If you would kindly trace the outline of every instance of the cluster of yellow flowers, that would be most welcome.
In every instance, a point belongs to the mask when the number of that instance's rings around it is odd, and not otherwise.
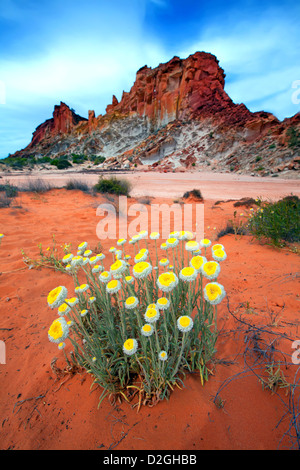
[[[48,332],[49,339],[63,349],[65,339],[73,333],[72,344],[78,343],[78,337],[90,348],[88,353],[83,352],[88,367],[95,371],[98,362],[109,353],[109,342],[113,343],[124,358],[134,357],[147,379],[147,385],[152,381],[148,377],[154,369],[157,375],[166,374],[168,369],[162,365],[171,363],[167,384],[171,383],[182,364],[184,355],[188,356],[189,352],[184,350],[188,342],[191,348],[201,329],[203,338],[203,325],[208,317],[207,328],[211,327],[213,307],[220,303],[226,294],[223,286],[217,282],[221,268],[220,264],[227,256],[223,245],[219,244],[211,245],[211,241],[206,239],[195,242],[193,233],[185,231],[172,232],[166,242],[159,246],[167,254],[159,260],[157,241],[160,237],[159,233],[153,232],[148,236],[147,231],[142,231],[128,241],[128,245],[134,247],[134,255],[125,254],[126,239],[119,239],[116,245],[122,248],[111,247],[109,251],[114,258],[108,269],[103,263],[105,254],[93,254],[86,241],[79,244],[77,254],[67,254],[62,260],[69,274],[73,276],[75,287],[75,296],[68,298],[68,292],[65,286],[58,286],[50,292],[47,299],[49,307],[53,309],[57,308],[59,317],[51,325]],[[156,251],[150,253],[148,239],[154,241]],[[212,261],[208,261],[206,257],[209,246],[211,250]],[[87,282],[80,282],[79,278],[84,273]],[[186,341],[187,336],[193,332],[193,340]],[[97,338],[104,338],[96,346],[95,329]],[[155,255],[156,263],[151,260]],[[141,247],[140,243],[145,243],[145,247]],[[202,298],[201,306],[198,298]],[[205,253],[201,254],[203,248]]]

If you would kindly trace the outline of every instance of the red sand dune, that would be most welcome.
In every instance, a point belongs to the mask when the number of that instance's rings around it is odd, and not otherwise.
[[[290,363],[291,341],[299,338],[299,282],[299,256],[288,248],[278,249],[253,241],[249,235],[236,239],[234,235],[226,235],[220,240],[229,256],[222,266],[220,281],[225,287],[228,296],[218,308],[218,325],[220,332],[212,374],[203,387],[197,374],[187,376],[184,390],[175,389],[169,401],[161,402],[154,407],[142,407],[139,412],[126,403],[118,403],[113,407],[106,398],[97,410],[100,389],[89,390],[93,379],[85,373],[57,378],[50,364],[56,356],[56,367],[65,367],[63,353],[47,340],[47,332],[55,314],[47,307],[46,296],[51,289],[62,284],[72,291],[72,278],[51,269],[28,269],[22,261],[21,249],[30,257],[38,257],[37,245],[41,243],[44,249],[51,245],[54,234],[58,246],[71,242],[74,250],[80,242],[86,240],[92,250],[99,242],[96,233],[97,222],[96,207],[106,199],[102,196],[94,197],[81,192],[56,189],[44,194],[20,193],[16,207],[0,209],[0,231],[6,236],[2,239],[0,264],[1,312],[0,338],[6,344],[6,364],[0,364],[1,386],[0,393],[1,449],[100,449],[131,450],[262,449],[290,448],[295,441],[286,436],[281,440],[289,427],[291,414],[280,420],[287,411],[288,398],[284,389],[278,389],[278,395],[264,389],[255,374],[267,376],[265,371],[255,367],[252,372],[247,366],[263,359],[253,352],[251,338],[263,349],[275,339],[274,346],[285,353]],[[216,199],[231,199],[227,192],[209,199],[209,185],[202,189],[205,197],[205,235],[214,240],[219,229],[223,228],[236,210],[231,202],[214,205]],[[238,196],[263,195],[265,180],[255,186],[249,186],[248,194],[237,183],[231,184]],[[272,180],[269,195],[279,195],[279,186],[287,194],[291,192],[291,184]],[[275,334],[254,337],[255,329],[248,329],[247,323],[270,328]],[[282,368],[286,379],[292,381],[299,366],[290,364]],[[108,267],[111,259],[107,249],[115,242],[105,239],[101,243]],[[186,189],[183,176],[173,175],[182,182],[175,192],[182,194]],[[242,220],[247,210],[242,207],[237,209],[238,215]],[[169,175],[168,188],[175,182]],[[157,198],[151,202],[168,202]],[[249,354],[244,363],[246,346]],[[232,313],[244,322],[235,320]],[[164,192],[166,187],[161,179]]]

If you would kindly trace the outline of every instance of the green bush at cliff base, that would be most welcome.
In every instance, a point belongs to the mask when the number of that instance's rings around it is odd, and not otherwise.
[[[273,244],[278,246],[283,245],[287,242],[300,242],[300,199],[296,196],[290,195],[274,203],[266,202],[259,199],[256,201],[258,208],[252,215],[249,220],[248,228],[251,234],[256,238],[261,240],[265,239]]]
[[[105,179],[101,177],[100,176],[98,183],[93,187],[96,192],[113,194],[120,195],[124,195],[129,196],[130,191],[131,187],[130,183],[126,180],[122,179],[118,179],[114,177],[109,178]]]

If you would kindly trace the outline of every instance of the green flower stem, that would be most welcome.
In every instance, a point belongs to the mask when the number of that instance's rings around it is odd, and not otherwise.
[[[65,353],[65,348],[63,348],[63,351],[65,359],[69,367],[71,366],[71,365],[67,356],[66,351]]]
[[[126,327],[125,318],[124,314],[123,309],[121,306],[119,297],[116,293],[116,297],[118,305],[121,322],[122,328],[122,337],[124,343],[126,339]]]
[[[191,282],[188,282],[188,308],[189,316],[191,316],[192,312],[192,301],[191,286]]]
[[[175,256],[175,248],[172,248],[172,253],[173,261],[174,271],[176,271],[176,267]]]
[[[139,360],[137,355],[135,352],[135,356],[136,360],[144,374],[146,381],[148,385],[150,392],[151,390],[151,382],[149,376],[145,370],[145,369]]]
[[[166,345],[166,349],[168,352],[169,342],[169,337],[167,325],[166,312],[166,310],[163,310],[164,323],[165,333]]]
[[[156,340],[157,349],[157,353],[159,353],[161,349],[160,347],[158,335],[156,324],[156,322],[154,322],[154,328]]]
[[[173,332],[175,329],[175,334],[174,332],[175,338],[176,343],[178,339],[178,331],[176,323],[176,315],[174,310],[173,303],[171,299],[171,292],[168,293],[169,301],[171,306],[170,310],[172,315],[173,325],[174,323]]]
[[[171,381],[176,374],[177,374],[178,370],[182,357],[184,351],[185,341],[186,334],[184,331],[183,334],[181,348],[177,362],[177,363],[173,372],[172,376],[171,377]]]
[[[148,305],[152,303],[152,296],[150,296],[149,287],[148,282],[149,282],[147,278],[145,278],[145,284],[146,292],[146,296],[148,304]]]
[[[176,248],[176,255],[177,267],[176,272],[178,275],[178,273],[180,269],[180,254],[179,243]]]
[[[215,320],[215,333],[217,330],[217,305],[214,306]]]
[[[156,266],[158,266],[158,254],[157,245],[157,241],[155,238],[154,243],[155,241],[155,246],[156,260]]]

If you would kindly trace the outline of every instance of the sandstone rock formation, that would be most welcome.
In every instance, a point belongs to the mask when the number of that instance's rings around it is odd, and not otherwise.
[[[300,128],[300,114],[281,122],[273,115],[264,111],[253,113],[243,104],[235,104],[224,90],[225,74],[214,55],[203,52],[197,52],[185,59],[174,57],[168,62],[153,69],[145,66],[138,70],[135,81],[129,92],[124,91],[120,102],[114,95],[104,115],[96,116],[93,110],[88,111],[88,119],[80,117],[64,103],[55,107],[52,119],[47,120],[36,129],[31,142],[26,148],[14,155],[38,155],[57,156],[69,154],[101,155],[107,158],[103,166],[112,168],[142,165],[147,168],[181,171],[185,169],[214,169],[219,171],[258,172],[297,171],[299,167],[299,147],[291,148],[287,132],[290,127]]]
[[[54,108],[53,117],[37,127],[33,134],[32,140],[29,147],[33,147],[41,141],[46,138],[50,137],[54,137],[60,134],[67,134],[71,133],[72,129],[81,121],[87,120],[86,119],[78,115],[64,103],[60,101],[60,105],[56,105]]]

